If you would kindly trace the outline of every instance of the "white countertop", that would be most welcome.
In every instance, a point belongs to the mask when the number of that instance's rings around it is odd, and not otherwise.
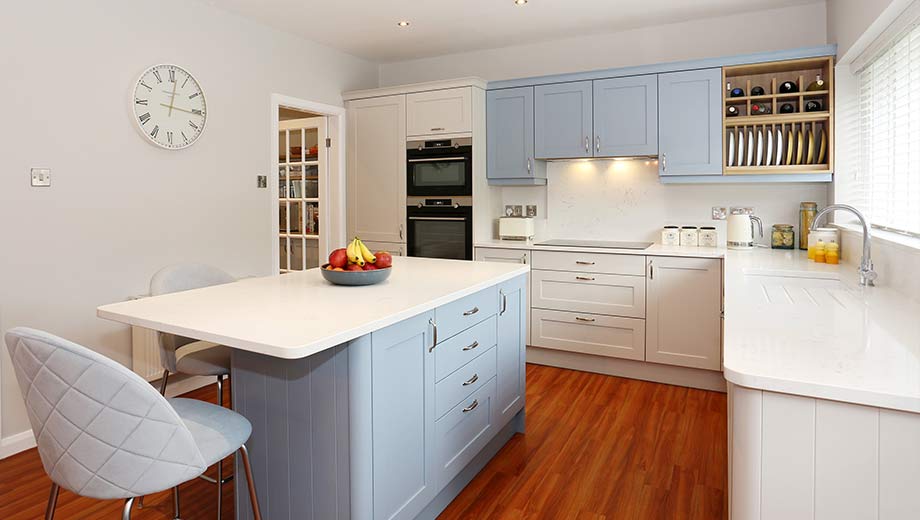
[[[621,249],[590,247],[574,247],[537,245],[540,241],[526,241],[492,239],[476,241],[474,247],[543,251],[564,251],[571,252],[616,254],[650,256],[672,256],[706,258],[723,258],[726,253],[726,248],[706,247],[671,246],[655,244],[645,249]]]
[[[177,334],[285,359],[303,358],[424,312],[528,272],[529,266],[509,264],[395,257],[392,275],[384,283],[362,287],[334,286],[325,281],[318,269],[260,278],[245,279],[229,284],[100,306],[96,311],[99,317],[155,330]]]
[[[729,382],[746,387],[920,413],[920,305],[891,289],[858,286],[853,264],[834,266],[809,262],[802,251],[789,252],[760,249],[751,251],[728,251],[725,261],[724,375]]]

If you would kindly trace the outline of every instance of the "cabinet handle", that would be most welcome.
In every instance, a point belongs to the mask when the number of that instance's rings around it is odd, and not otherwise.
[[[585,322],[594,322],[597,320],[594,318],[587,318],[579,316],[577,316],[576,315],[575,320]]]
[[[662,171],[667,171],[667,155],[668,154],[664,153],[662,155]]]
[[[499,316],[503,315],[506,312],[507,308],[507,296],[502,289],[501,291],[500,289],[500,294],[502,297],[502,305],[501,310],[499,314]]]
[[[649,261],[649,276],[650,280],[654,280],[654,269],[653,262],[651,261]]]
[[[403,240],[404,236],[404,226],[403,224],[399,224],[399,239],[402,240]]]
[[[521,263],[526,265],[527,263],[527,254],[523,254],[521,258]]]
[[[434,319],[429,319],[429,323],[432,327],[433,331],[433,341],[431,346],[428,351],[429,353],[434,350],[438,342],[438,331],[437,324],[432,320]]]
[[[532,175],[532,163],[530,158],[528,158],[527,161],[527,172]]]
[[[585,143],[585,153],[588,153],[590,150],[590,138],[587,136],[586,135],[584,139]]]
[[[463,314],[463,316],[470,316],[475,314],[479,312],[479,311],[478,307],[474,307],[473,309],[466,311]]]
[[[478,400],[474,400],[468,407],[462,409],[462,413],[467,413],[475,409],[478,405]]]
[[[596,151],[599,152],[600,152],[601,146],[600,141],[600,137],[598,136],[597,135],[595,141],[596,147]]]
[[[595,279],[594,277],[576,276],[576,280],[585,281],[595,281]]]
[[[462,386],[468,386],[474,384],[479,378],[478,379],[478,374],[474,374],[471,378],[463,383],[462,382]]]
[[[435,128],[431,128],[430,131],[443,131],[446,129],[442,127],[433,127]]]
[[[479,346],[479,342],[475,340],[472,344],[462,348],[462,351],[467,351],[472,350],[478,347]]]
[[[576,261],[576,264],[579,265],[586,265],[588,266],[595,265],[595,262],[591,261]]]

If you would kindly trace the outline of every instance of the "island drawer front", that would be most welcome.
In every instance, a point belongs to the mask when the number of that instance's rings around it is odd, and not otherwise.
[[[645,277],[601,274],[534,270],[532,274],[532,307],[538,308],[638,318],[644,318],[646,311],[646,281]]]
[[[645,360],[645,320],[639,319],[586,314],[538,309],[532,309],[532,323],[533,329],[531,337],[533,346],[587,354],[636,360]]]
[[[538,269],[558,271],[570,271],[594,273],[601,273],[640,276],[644,277],[646,270],[646,257],[641,255],[632,255],[593,253],[585,253],[550,251],[534,251],[532,255],[532,269]]]
[[[493,316],[481,322],[438,345],[435,349],[435,368],[436,380],[440,381],[496,344],[497,318]]]
[[[491,417],[498,415],[492,412],[495,405],[496,379],[492,378],[477,391],[464,400],[435,423],[437,474],[436,480],[438,490],[449,483],[486,445],[494,435],[496,429]]]
[[[484,320],[497,313],[498,304],[497,289],[493,286],[439,307],[435,311],[435,318],[437,325],[437,334],[439,343]]]
[[[441,417],[496,375],[496,349],[493,347],[484,352],[469,363],[454,372],[436,384],[435,391],[436,417]]]

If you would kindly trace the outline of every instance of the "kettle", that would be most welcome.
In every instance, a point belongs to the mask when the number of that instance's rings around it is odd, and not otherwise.
[[[751,249],[755,246],[754,239],[754,223],[756,222],[759,229],[759,234],[762,239],[763,235],[763,224],[761,219],[753,214],[753,208],[738,208],[732,207],[727,220],[727,246],[731,249]]]

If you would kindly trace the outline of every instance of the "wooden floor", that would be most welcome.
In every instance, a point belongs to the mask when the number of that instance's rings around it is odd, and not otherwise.
[[[440,519],[473,519],[672,520],[719,520],[727,518],[726,398],[723,394],[528,364],[527,371],[527,434],[515,436],[442,514]],[[50,484],[41,467],[36,450],[31,450],[0,461],[0,520],[31,520],[42,518]],[[123,503],[81,498],[62,490],[55,519],[118,519]],[[183,520],[214,519],[215,486],[200,480],[182,485]],[[138,520],[171,518],[172,504],[169,492],[147,497],[144,508],[131,517]],[[224,518],[232,519],[232,486],[225,486]],[[194,391],[186,396],[214,401],[214,386]]]

